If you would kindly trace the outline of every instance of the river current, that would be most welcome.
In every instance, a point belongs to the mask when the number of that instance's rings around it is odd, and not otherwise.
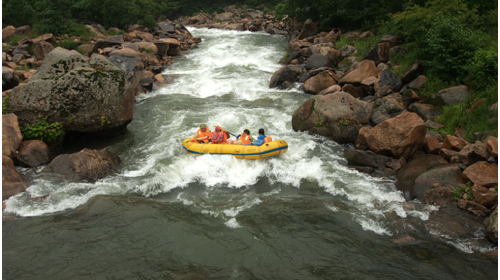
[[[163,71],[170,84],[138,98],[127,134],[110,139],[87,141],[84,146],[96,149],[105,149],[119,155],[122,161],[117,174],[95,182],[76,182],[35,169],[18,169],[31,187],[27,191],[8,200],[3,225],[3,279],[437,279],[497,279],[497,263],[477,256],[493,248],[484,240],[484,231],[464,240],[438,233],[425,224],[438,208],[405,201],[403,194],[395,188],[393,179],[372,177],[348,168],[342,154],[345,147],[325,138],[291,130],[291,115],[309,96],[298,89],[287,90],[269,89],[270,78],[281,66],[278,61],[286,52],[287,42],[282,37],[261,32],[257,33],[190,28],[191,33],[204,41]],[[196,156],[184,153],[180,142],[194,134],[202,121],[210,126],[219,125],[237,134],[247,127],[255,138],[260,127],[273,138],[285,140],[289,145],[288,153],[276,157],[252,161],[239,160],[231,156],[212,155]],[[81,147],[76,144],[70,150],[78,151]]]

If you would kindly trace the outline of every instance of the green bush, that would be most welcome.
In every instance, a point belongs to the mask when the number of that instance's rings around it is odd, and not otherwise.
[[[59,47],[64,48],[70,50],[78,50],[80,43],[70,39],[65,39],[54,45],[57,47]]]
[[[9,113],[8,98],[8,97],[7,95],[4,99],[3,97],[2,104],[2,115],[5,115]]]
[[[47,143],[51,143],[58,140],[61,140],[65,132],[64,132],[62,124],[58,122],[50,123],[46,122],[47,118],[48,117],[40,115],[41,120],[38,122],[33,124],[29,124],[20,128],[23,136],[23,139],[28,140],[41,140]]]

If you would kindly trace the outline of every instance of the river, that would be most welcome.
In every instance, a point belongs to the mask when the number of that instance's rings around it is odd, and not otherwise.
[[[497,263],[480,257],[479,253],[495,249],[483,238],[484,232],[462,239],[434,232],[427,225],[429,218],[439,208],[405,201],[403,194],[395,188],[393,179],[372,177],[347,168],[341,153],[345,147],[325,138],[292,131],[291,115],[309,96],[298,89],[286,90],[268,89],[270,77],[281,66],[278,61],[286,52],[287,42],[282,37],[261,32],[256,33],[189,28],[193,35],[204,39],[198,48],[188,52],[165,70],[170,85],[137,97],[133,119],[124,135],[105,140],[85,141],[84,146],[108,150],[119,155],[122,161],[117,174],[95,182],[76,182],[35,169],[18,168],[30,186],[27,192],[8,199],[3,224],[3,279],[467,279],[497,279]],[[184,153],[180,142],[194,134],[202,121],[210,126],[219,125],[237,134],[247,127],[256,138],[258,128],[264,128],[267,135],[287,141],[290,147],[285,155],[255,161],[239,160],[231,156],[212,155],[196,156]],[[82,148],[77,142],[68,151],[75,152]]]

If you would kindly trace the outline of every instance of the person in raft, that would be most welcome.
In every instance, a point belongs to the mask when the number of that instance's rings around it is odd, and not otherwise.
[[[205,123],[201,123],[199,128],[197,132],[197,138],[204,138],[197,141],[202,144],[211,142],[211,139],[212,133],[208,128]]]
[[[242,134],[238,135],[237,137],[237,141],[233,141],[232,145],[233,144],[240,145],[252,145],[252,140],[250,135],[250,131],[247,129],[245,129]]]
[[[217,126],[219,125],[215,126],[215,131],[213,132],[211,137],[213,145],[214,144],[226,144],[226,143],[228,139],[228,132],[223,129],[219,126]]]
[[[263,128],[260,128],[258,132],[259,132],[259,137],[258,135],[257,141],[253,142],[252,144],[256,146],[259,146],[265,143],[273,141],[271,140],[273,139],[269,136],[266,136]]]

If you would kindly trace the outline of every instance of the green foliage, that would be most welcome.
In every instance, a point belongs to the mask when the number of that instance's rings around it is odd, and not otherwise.
[[[471,88],[475,90],[483,91],[487,88],[492,85],[497,85],[498,77],[498,44],[497,40],[489,40],[490,44],[486,47],[481,49],[478,49],[470,59],[462,67],[463,71],[467,74],[467,78],[471,85]]]
[[[65,132],[64,132],[62,124],[58,122],[50,123],[47,122],[47,116],[38,115],[42,119],[38,122],[33,124],[29,124],[20,128],[24,139],[27,140],[41,140],[47,143],[51,143],[58,140],[61,140]]]
[[[147,53],[154,54],[154,50],[149,48],[140,48],[141,53],[143,51],[145,51]]]
[[[8,98],[8,97],[7,95],[4,99],[3,97],[2,104],[2,115],[5,115],[9,113]]]
[[[472,201],[473,199],[474,201],[474,197],[472,193],[472,183],[470,182],[466,183],[468,184],[458,187],[454,188],[452,191],[453,196],[455,201],[458,201],[462,196],[465,192],[467,194],[468,200]]]
[[[78,50],[79,44],[80,46],[79,42],[74,41],[74,40],[69,39],[65,39],[54,45],[57,47],[59,47],[64,48],[70,50]]]

